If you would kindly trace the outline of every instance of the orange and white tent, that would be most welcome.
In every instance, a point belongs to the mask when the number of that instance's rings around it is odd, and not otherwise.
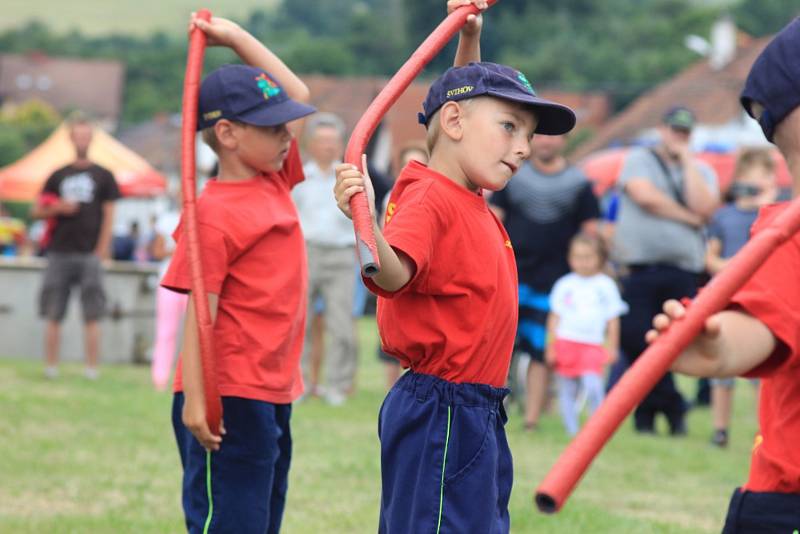
[[[74,148],[70,140],[67,126],[62,124],[41,144],[19,160],[0,169],[0,201],[25,203],[34,201],[52,172],[72,162],[75,157]],[[95,128],[92,142],[88,155],[89,159],[111,171],[115,177],[123,196],[149,197],[163,194],[166,189],[166,178],[152,167],[140,156],[99,128]]]

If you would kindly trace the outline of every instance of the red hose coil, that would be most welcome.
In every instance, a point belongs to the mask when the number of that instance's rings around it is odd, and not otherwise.
[[[197,318],[199,342],[203,373],[203,385],[206,408],[206,416],[209,428],[213,434],[218,435],[222,413],[222,405],[217,386],[217,380],[212,332],[213,328],[203,276],[203,270],[197,226],[196,197],[196,163],[195,146],[199,90],[206,44],[206,35],[202,30],[195,28],[191,31],[184,84],[183,98],[181,144],[182,150],[183,234],[187,241],[190,266],[192,296]],[[198,17],[208,22],[211,18],[211,11],[202,8],[198,13]]]

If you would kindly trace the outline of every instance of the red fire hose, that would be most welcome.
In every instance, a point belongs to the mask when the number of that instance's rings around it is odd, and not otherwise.
[[[468,5],[459,8],[446,17],[434,31],[430,34],[392,78],[372,102],[354,128],[345,151],[345,162],[352,164],[360,169],[362,154],[381,119],[420,72],[465,24],[468,15],[479,14],[480,10],[473,5]],[[357,249],[362,272],[366,276],[373,276],[379,272],[380,266],[376,243],[366,195],[362,192],[351,197],[350,204],[356,237]],[[499,0],[489,0],[489,7]]]
[[[197,317],[199,342],[203,374],[203,384],[206,407],[206,416],[210,431],[218,436],[222,412],[222,405],[218,390],[212,333],[212,325],[203,276],[203,269],[197,227],[196,200],[196,179],[195,146],[199,89],[206,43],[206,34],[201,30],[195,27],[191,33],[188,53],[183,96],[181,148],[182,152],[183,231],[187,240],[193,301]],[[212,13],[205,8],[198,12],[198,18],[209,21]]]
[[[604,402],[562,454],[535,492],[535,501],[540,511],[547,513],[558,512],[595,457],[627,416],[645,397],[652,388],[664,375],[678,356],[702,330],[708,317],[726,307],[731,298],[758,269],[776,248],[789,239],[800,229],[800,199],[796,200],[767,227],[755,235],[732,260],[730,264],[705,287],[687,309],[686,315],[674,324],[647,349],[614,387]]]

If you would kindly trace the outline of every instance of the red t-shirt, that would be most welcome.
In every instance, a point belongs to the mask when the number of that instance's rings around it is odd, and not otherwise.
[[[303,389],[300,362],[305,327],[307,270],[304,241],[295,207],[290,195],[291,188],[304,179],[297,143],[293,143],[282,170],[239,182],[209,181],[197,202],[198,225],[206,291],[219,295],[219,304],[213,332],[220,394],[283,404],[297,400]],[[161,285],[183,293],[191,289],[187,244],[180,227],[175,232],[176,250]],[[181,366],[179,362],[174,385],[175,391],[182,391]]]
[[[384,351],[397,357],[403,365],[419,373],[430,374],[455,383],[480,383],[500,387],[505,386],[517,325],[517,276],[513,249],[503,226],[488,208],[485,197],[470,191],[413,160],[401,173],[390,197],[384,234],[388,244],[410,256],[416,266],[415,276],[404,287],[393,293],[385,292],[368,279],[364,281],[378,297],[377,319]]]
[[[759,414],[760,432],[754,443],[749,479],[745,487],[749,491],[764,492],[800,493],[800,378],[800,235],[797,234],[777,249],[733,298],[731,303],[742,308],[765,324],[781,343],[781,347],[765,362],[749,372],[746,376],[762,378],[760,391]],[[765,228],[788,205],[784,203],[763,208],[753,228],[754,234]]]

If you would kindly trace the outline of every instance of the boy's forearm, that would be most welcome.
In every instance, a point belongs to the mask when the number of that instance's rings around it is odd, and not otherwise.
[[[203,382],[203,374],[198,332],[198,327],[196,311],[191,293],[186,314],[183,349],[181,354],[182,360],[182,382],[185,397],[201,403],[205,401]],[[218,294],[208,294],[209,306],[213,324],[215,319],[218,305]]]
[[[481,62],[480,39],[480,34],[472,35],[465,35],[461,32],[459,39],[458,46],[454,61],[454,66],[458,67],[466,65],[471,62]]]
[[[372,278],[373,282],[381,288],[387,291],[393,292],[399,290],[409,282],[413,275],[413,262],[410,266],[410,259],[401,257],[387,242],[377,224],[375,222],[374,229],[381,268],[380,272]]]
[[[245,63],[263,69],[273,76],[284,89],[289,97],[296,101],[307,103],[310,99],[310,91],[304,82],[277,56],[263,44],[247,32],[243,30],[234,43],[233,49]]]

